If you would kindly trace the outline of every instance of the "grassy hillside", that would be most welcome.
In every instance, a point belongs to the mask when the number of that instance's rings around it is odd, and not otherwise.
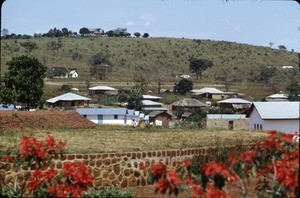
[[[38,45],[39,49],[31,52],[30,55],[36,57],[49,68],[53,66],[62,66],[69,69],[73,68],[77,68],[81,77],[79,80],[88,78],[91,80],[98,80],[89,76],[89,66],[88,62],[91,56],[99,52],[103,53],[107,55],[113,67],[113,71],[109,75],[106,81],[132,81],[133,75],[137,72],[141,72],[147,75],[149,81],[154,81],[157,71],[164,72],[166,81],[172,82],[176,80],[175,76],[181,73],[190,74],[188,65],[190,57],[205,58],[213,61],[214,66],[204,72],[204,80],[208,82],[214,82],[220,74],[228,73],[229,76],[235,74],[238,81],[243,81],[252,71],[256,71],[257,67],[271,65],[276,66],[285,65],[298,66],[298,57],[296,53],[268,48],[221,41],[200,40],[167,38],[122,38],[100,37],[87,38],[79,37],[77,38],[62,38],[62,48],[58,50],[54,56],[52,52],[47,46],[48,42],[57,41],[57,38],[37,38],[29,39]],[[14,56],[25,54],[25,49],[19,44],[27,40],[21,39],[8,39],[2,40],[1,51],[2,76],[7,68],[6,63]]]

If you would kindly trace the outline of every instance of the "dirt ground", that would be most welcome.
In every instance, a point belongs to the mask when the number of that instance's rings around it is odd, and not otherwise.
[[[92,128],[96,126],[94,123],[86,119],[82,116],[76,112],[58,111],[36,111],[32,112],[24,111],[0,111],[0,130],[14,130],[23,131],[29,129],[53,129],[76,128]]]

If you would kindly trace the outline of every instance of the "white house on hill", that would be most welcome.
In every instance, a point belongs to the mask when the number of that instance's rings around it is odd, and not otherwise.
[[[300,102],[254,102],[251,107],[250,111],[247,115],[250,120],[250,130],[263,130],[265,131],[270,130],[274,130],[286,133],[291,133],[295,132],[299,133],[300,121],[299,116],[300,106]]]

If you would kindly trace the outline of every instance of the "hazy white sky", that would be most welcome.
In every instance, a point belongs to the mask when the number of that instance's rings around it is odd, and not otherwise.
[[[255,1],[251,0],[230,1],[228,2],[221,0],[8,0],[3,3],[2,24],[2,28],[8,29],[9,33],[24,34],[45,33],[55,27],[60,29],[65,27],[78,33],[80,28],[85,27],[92,28],[99,27],[107,31],[119,27],[126,27],[131,34],[135,32],[145,33],[149,33],[150,37],[182,37],[196,39],[201,39],[222,40],[262,46],[269,46],[270,42],[274,43],[273,48],[277,48],[278,44],[286,46],[288,50],[294,49],[295,51],[300,52],[300,32],[298,28],[300,25],[300,5],[294,1],[274,0],[259,0]]]

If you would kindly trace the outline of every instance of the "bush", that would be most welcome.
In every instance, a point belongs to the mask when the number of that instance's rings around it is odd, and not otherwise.
[[[83,198],[133,198],[133,196],[131,192],[123,191],[117,188],[106,188],[100,191],[90,190],[92,191],[87,191],[83,196]]]
[[[206,164],[200,165],[198,161],[194,162],[199,164],[193,165],[190,159],[185,160],[177,170],[168,170],[166,164],[160,163],[158,164],[152,163],[148,169],[149,173],[149,180],[155,183],[155,192],[173,194],[178,195],[180,190],[188,189],[192,189],[192,197],[231,197],[229,193],[222,189],[228,184],[239,183],[241,197],[299,197],[299,144],[299,140],[294,139],[295,136],[299,138],[299,135],[277,133],[275,130],[263,141],[255,143],[250,150],[240,154],[232,153],[226,162],[228,163],[212,161]],[[248,187],[250,179],[253,181],[258,181],[256,185],[255,192],[249,192]],[[140,167],[141,170],[145,169],[149,164]]]

